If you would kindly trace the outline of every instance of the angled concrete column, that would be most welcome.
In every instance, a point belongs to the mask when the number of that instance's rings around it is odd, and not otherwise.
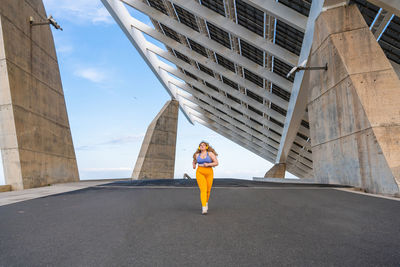
[[[284,163],[277,163],[279,164],[275,164],[264,176],[264,178],[285,178],[286,166],[286,164]]]
[[[177,129],[178,115],[178,110],[179,106],[177,100],[172,100],[167,102],[151,123],[148,128],[142,144],[141,149],[132,174],[132,179],[170,179],[174,178],[175,157]]]
[[[36,26],[31,28],[29,21],[30,15],[37,22],[46,20],[47,16],[41,0],[2,0],[0,6],[0,144],[6,183],[10,185],[15,190],[37,187],[60,182],[70,182],[79,180],[76,160],[65,103],[53,37],[48,25]]]
[[[352,5],[344,7],[333,8],[321,13],[316,23],[312,52],[309,66],[322,66],[328,63],[328,71],[310,71],[308,109],[313,157],[313,165],[315,177],[321,182],[345,184],[362,188],[369,192],[393,195],[399,195],[400,169],[400,81],[387,58],[373,36],[356,6]]]

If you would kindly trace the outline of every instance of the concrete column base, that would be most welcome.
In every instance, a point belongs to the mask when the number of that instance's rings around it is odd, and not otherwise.
[[[47,17],[43,4],[41,0],[2,0],[0,6],[0,147],[2,151],[3,166],[6,184],[11,185],[12,190],[17,190],[43,186],[50,184],[80,181],[79,177],[76,159],[65,102],[53,38],[49,25],[31,26],[28,19],[32,17],[36,23],[45,21]]]
[[[0,186],[0,192],[6,192],[11,191],[11,185],[4,185]]]
[[[175,157],[176,147],[177,127],[179,106],[178,101],[172,100],[167,102],[149,126],[142,144],[141,149],[132,174],[132,179],[170,179],[174,178]]]
[[[400,82],[392,66],[366,24],[356,5],[352,5],[344,7],[333,8],[321,13],[316,22],[312,51],[309,62],[309,66],[323,66],[328,63],[328,71],[310,71],[308,109],[315,178],[324,183],[332,183],[349,185],[361,188],[368,192],[389,195],[399,195],[400,173],[400,115],[399,111],[400,103]]]
[[[264,176],[264,178],[285,178],[286,166],[286,164],[284,163],[278,163],[280,164],[275,164]]]

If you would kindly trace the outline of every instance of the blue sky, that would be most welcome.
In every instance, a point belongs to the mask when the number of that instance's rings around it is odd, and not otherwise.
[[[99,0],[44,0],[47,13],[52,15],[65,31],[53,31],[74,145],[81,179],[94,179],[130,177],[145,133],[148,125],[170,97],[136,50],[110,16]],[[195,173],[191,166],[192,155],[199,142],[203,139],[209,141],[219,154],[220,165],[215,170],[215,176],[250,179],[254,176],[262,177],[272,164],[240,146],[199,124],[191,125],[180,112],[179,118],[176,156],[175,177],[181,178],[185,172],[194,177]],[[149,19],[137,12],[132,12],[138,19],[148,23]],[[0,184],[4,184],[3,172],[1,171]]]

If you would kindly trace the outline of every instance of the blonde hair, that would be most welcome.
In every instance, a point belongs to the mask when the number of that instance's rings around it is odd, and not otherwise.
[[[204,144],[209,147],[206,149],[208,152],[212,152],[215,156],[218,156],[217,152],[209,145],[210,144],[204,141],[203,141],[201,142],[200,142],[199,146],[195,152],[194,151],[193,157],[194,161],[198,162],[197,161],[196,154],[199,153],[201,153],[201,151],[199,147],[200,147],[200,145],[204,143]]]

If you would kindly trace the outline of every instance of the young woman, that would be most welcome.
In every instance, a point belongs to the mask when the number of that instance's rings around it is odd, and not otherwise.
[[[197,163],[198,167],[196,173],[196,177],[197,181],[200,191],[200,196],[202,207],[202,213],[203,215],[207,214],[208,210],[208,202],[213,181],[213,171],[212,167],[218,166],[217,154],[213,148],[206,142],[202,141],[193,156],[193,169],[195,169]]]

